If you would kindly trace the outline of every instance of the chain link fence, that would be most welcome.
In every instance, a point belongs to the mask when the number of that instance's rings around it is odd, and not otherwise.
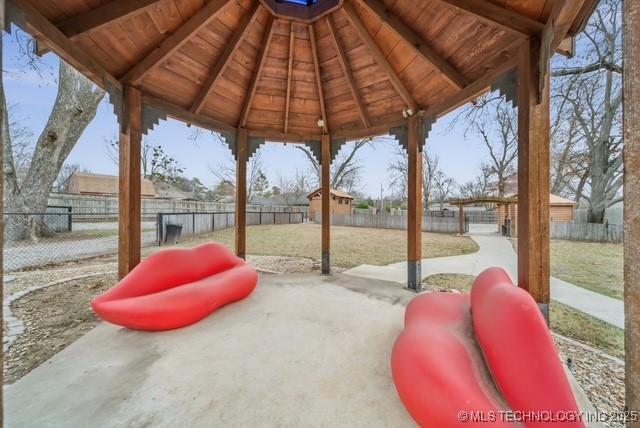
[[[48,207],[48,213],[3,213],[5,223],[3,257],[4,271],[8,272],[74,261],[101,256],[115,255],[118,251],[118,213],[74,213],[67,207]],[[171,213],[143,214],[141,224],[141,243],[143,247],[166,245],[167,226],[179,226],[181,230],[180,240],[185,240],[195,236],[203,235],[235,226],[235,211],[219,212]],[[307,216],[302,212],[247,212],[247,225],[283,224],[302,223]]]

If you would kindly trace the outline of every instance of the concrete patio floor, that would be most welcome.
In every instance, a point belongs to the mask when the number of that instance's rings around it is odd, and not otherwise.
[[[224,308],[194,326],[179,330],[160,333],[135,332],[103,323],[16,383],[5,388],[5,420],[8,427],[143,427],[207,426],[259,427],[406,427],[415,426],[397,396],[390,373],[390,354],[393,344],[403,325],[404,304],[414,296],[393,284],[338,275],[323,277],[313,274],[263,276],[255,293],[247,300]]]

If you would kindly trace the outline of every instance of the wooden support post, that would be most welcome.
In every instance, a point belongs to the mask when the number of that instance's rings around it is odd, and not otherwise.
[[[459,232],[460,234],[464,234],[465,233],[465,229],[464,210],[464,206],[465,205],[461,204],[459,206]]]
[[[640,267],[638,263],[640,259],[640,1],[624,1],[624,127],[624,161],[625,165],[624,186],[624,219],[625,273],[624,277],[625,287],[625,310],[626,404],[627,410],[638,415],[640,411]],[[640,428],[640,420],[627,423],[628,428]]]
[[[142,129],[142,99],[140,91],[135,88],[127,86],[124,90],[124,98],[122,120],[120,127],[119,154],[119,240],[118,269],[119,277],[122,278],[126,275],[140,262],[141,236],[141,151]]]
[[[327,275],[331,273],[330,256],[330,219],[331,215],[330,210],[330,190],[331,143],[330,135],[322,135],[322,150],[321,197],[322,241],[322,274]]]
[[[526,43],[521,54],[518,69],[518,113],[519,117],[518,146],[518,213],[517,217],[518,241],[518,285],[529,292],[535,299],[547,320],[550,300],[549,207],[550,199],[550,128],[549,75],[545,76],[546,82],[543,93],[539,93],[539,74],[540,42],[533,38]]]
[[[422,149],[423,145],[421,140],[423,137],[421,118],[414,116],[408,119],[408,143],[407,147],[408,153],[408,242],[408,251],[407,253],[408,263],[407,289],[417,292],[421,290],[422,232],[423,205],[422,200],[423,175],[422,170]]]
[[[235,237],[236,255],[242,258],[246,258],[246,215],[247,193],[247,180],[248,144],[248,137],[247,130],[243,128],[239,128],[237,134],[237,157],[236,180],[236,210],[235,233]]]

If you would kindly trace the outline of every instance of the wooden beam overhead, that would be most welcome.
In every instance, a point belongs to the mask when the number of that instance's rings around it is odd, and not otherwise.
[[[105,81],[109,81],[112,86],[119,89],[122,89],[120,82],[86,52],[75,44],[63,33],[26,0],[9,0],[8,2],[24,12],[30,32],[39,34],[40,39],[44,41],[58,56],[94,82],[99,86],[104,88]]]
[[[244,38],[250,25],[258,14],[259,6],[259,1],[254,1],[251,9],[244,16],[239,26],[234,32],[230,40],[226,43],[226,47],[219,59],[211,70],[206,82],[204,84],[202,89],[197,96],[192,105],[191,110],[196,113],[200,113],[219,78],[225,71],[232,59]]]
[[[253,74],[243,106],[238,126],[244,128],[246,125],[248,117],[261,75],[267,58],[267,54],[273,35],[273,26],[274,20],[273,16],[269,14],[267,23],[263,37],[257,62],[257,67]]]
[[[347,80],[350,91],[356,104],[362,121],[365,127],[368,128],[371,126],[369,118],[357,88],[353,74],[348,64],[348,61],[346,55],[339,42],[334,23],[333,16],[329,15],[327,18],[327,24],[329,29],[329,33],[337,53],[338,61]]]
[[[487,0],[439,0],[445,3],[470,13],[490,23],[525,36],[540,36],[544,28],[544,24],[531,18],[522,15],[516,12],[497,5]]]
[[[291,96],[292,82],[293,64],[294,60],[295,38],[295,25],[294,21],[291,21],[290,26],[289,53],[288,61],[287,78],[287,85],[285,105],[284,126],[284,133],[288,134],[289,119]]]
[[[413,97],[392,66],[380,49],[373,38],[363,24],[349,0],[343,4],[343,9],[346,13],[352,25],[355,29],[360,39],[367,47],[374,58],[375,62],[383,69],[391,83],[405,103],[407,107],[411,108],[416,113],[419,109],[417,104]]]
[[[123,83],[133,85],[138,83],[147,73],[151,71],[182,46],[195,34],[201,29],[213,21],[217,16],[231,0],[211,0],[194,15],[181,26],[170,36],[164,40],[144,58],[127,72],[121,80]]]
[[[309,34],[314,64],[314,69],[316,78],[320,108],[322,116],[323,124],[323,131],[325,134],[329,132],[323,86],[322,83],[321,76],[318,53],[317,40],[314,27],[314,24],[310,24],[308,27]]]
[[[379,0],[359,0],[360,4],[376,16],[414,49],[418,55],[431,64],[442,73],[444,78],[455,87],[461,89],[469,83],[462,73],[458,70],[443,57],[417,33],[387,9],[385,5]]]
[[[99,28],[103,26],[131,16],[137,13],[143,12],[147,8],[159,2],[161,0],[114,0],[105,4],[67,19],[57,24],[58,28],[66,35],[71,38],[76,36]]]

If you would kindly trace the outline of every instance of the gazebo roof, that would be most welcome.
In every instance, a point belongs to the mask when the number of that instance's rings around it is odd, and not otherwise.
[[[579,29],[596,0],[529,0],[525,1],[483,0],[319,0],[312,6],[320,12],[296,14],[296,8],[305,13],[308,7],[285,2],[292,14],[273,9],[271,0],[11,0],[24,14],[28,28],[45,46],[39,49],[51,49],[109,91],[114,98],[125,84],[141,89],[145,104],[154,106],[163,114],[222,132],[246,127],[250,135],[286,141],[305,141],[329,132],[333,138],[356,138],[384,133],[406,122],[403,115],[417,113],[434,118],[489,89],[492,82],[513,67],[522,41],[533,35],[554,50]]]

